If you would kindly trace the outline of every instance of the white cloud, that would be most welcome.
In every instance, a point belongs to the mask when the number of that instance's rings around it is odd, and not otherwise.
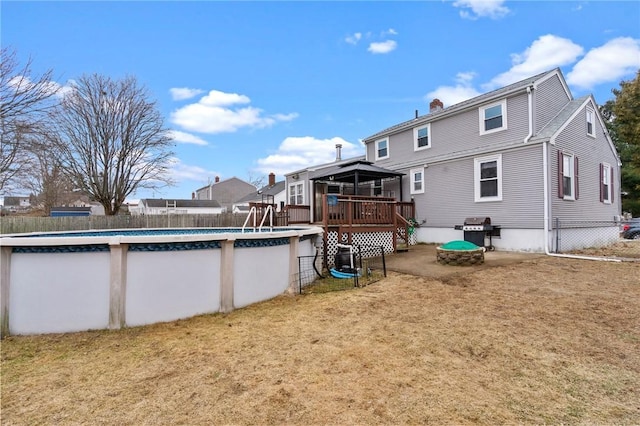
[[[450,106],[463,101],[474,97],[481,94],[476,89],[472,87],[472,80],[475,78],[476,74],[472,72],[461,72],[456,75],[456,86],[440,86],[433,91],[428,93],[424,98],[426,102],[430,102],[436,98],[442,101],[445,107]]]
[[[390,35],[398,35],[398,33],[395,29],[391,28],[387,29],[389,30],[383,31],[382,36],[384,37]]]
[[[195,89],[189,88],[183,87],[185,88],[172,88],[169,90],[173,100],[184,100],[192,98],[204,92],[204,91],[200,89]]]
[[[200,103],[211,106],[228,106],[236,104],[246,104],[250,103],[250,98],[246,96],[233,93],[227,93],[215,90],[211,90],[207,95],[200,99]]]
[[[360,41],[362,37],[362,33],[358,32],[357,32],[352,35],[346,37],[345,40],[347,43],[355,45]]]
[[[297,113],[284,114],[264,115],[263,110],[250,106],[239,108],[233,108],[237,104],[250,104],[250,98],[244,95],[213,90],[197,102],[179,108],[171,113],[170,118],[171,122],[189,131],[212,134],[234,132],[242,128],[262,128],[269,127],[279,122],[292,120],[298,117]]]
[[[179,158],[175,157],[171,159],[170,176],[175,182],[192,181],[202,183],[202,187],[206,183],[208,178],[221,175],[218,172],[210,171],[198,166],[183,164]]]
[[[385,54],[390,52],[396,49],[397,45],[396,41],[392,40],[388,40],[383,42],[372,42],[369,46],[368,51],[374,54]]]
[[[570,85],[582,88],[589,89],[598,84],[608,82],[617,82],[625,76],[634,72],[640,68],[640,40],[635,39],[628,37],[622,37],[611,40],[602,46],[590,50],[573,68],[567,75],[567,81]]]
[[[462,9],[459,13],[462,18],[470,19],[474,20],[480,18],[487,17],[493,19],[498,19],[507,15],[510,11],[507,7],[503,6],[505,0],[458,0],[453,3],[453,6]],[[467,9],[471,9],[471,13],[467,10]]]
[[[174,130],[170,130],[168,133],[171,138],[175,141],[181,143],[200,145],[203,146],[208,145],[208,142],[201,138],[192,134],[180,131]]]
[[[574,63],[579,56],[583,54],[584,49],[580,46],[568,39],[559,37],[551,34],[540,36],[522,54],[511,54],[512,65],[511,69],[495,77],[488,83],[482,86],[485,90],[491,90],[498,87],[502,87],[550,69]]]
[[[258,165],[257,170],[262,173],[268,173],[272,172],[280,176],[290,172],[312,166],[334,161],[336,157],[336,144],[342,144],[342,158],[345,159],[363,154],[363,148],[359,145],[348,142],[339,137],[335,137],[328,139],[317,139],[308,135],[307,137],[287,137],[278,148],[277,152],[264,158],[258,160]]]

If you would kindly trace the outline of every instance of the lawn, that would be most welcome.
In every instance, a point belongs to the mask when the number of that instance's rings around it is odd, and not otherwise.
[[[3,425],[64,424],[426,424],[640,424],[640,263],[613,263],[542,257],[516,264],[478,270],[463,269],[464,275],[432,279],[394,273],[367,287],[338,292],[281,297],[227,314],[209,315],[171,323],[114,331],[100,331],[59,335],[10,337],[2,341],[1,382],[1,421]]]

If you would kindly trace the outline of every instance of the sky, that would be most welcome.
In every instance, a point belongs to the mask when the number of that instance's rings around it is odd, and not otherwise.
[[[0,44],[15,50],[20,65],[31,60],[34,76],[51,69],[60,87],[68,87],[77,77],[96,73],[116,79],[134,76],[156,102],[175,143],[170,176],[177,184],[160,190],[138,192],[129,198],[190,198],[193,191],[215,180],[236,177],[249,181],[264,179],[272,171],[280,181],[286,173],[335,160],[337,143],[342,144],[342,158],[364,154],[363,139],[383,129],[428,112],[429,101],[437,97],[447,106],[559,66],[575,98],[591,93],[600,105],[613,97],[612,91],[623,80],[633,79],[640,66],[640,1],[350,1],[298,2],[138,1],[0,1]]]

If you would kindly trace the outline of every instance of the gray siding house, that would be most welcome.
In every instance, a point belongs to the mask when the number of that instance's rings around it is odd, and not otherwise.
[[[572,230],[583,247],[602,244],[602,229],[594,232],[594,227],[605,228],[610,240],[617,239],[617,227],[613,225],[621,213],[620,192],[620,160],[605,127],[594,98],[590,95],[574,99],[560,70],[554,69],[446,108],[437,100],[431,103],[430,113],[390,127],[364,139],[367,160],[380,167],[404,173],[408,176],[402,182],[405,201],[414,200],[419,227],[416,235],[418,242],[437,243],[463,239],[463,231],[453,229],[470,217],[490,217],[492,224],[501,226],[500,237],[492,239],[496,249],[541,252],[554,248],[553,227],[558,223],[572,223]],[[382,181],[383,190],[399,194],[399,181]]]
[[[234,204],[236,201],[256,191],[256,187],[238,178],[234,177],[221,181],[217,175],[214,182],[196,190],[192,195],[193,200],[216,200],[225,211],[231,212]]]

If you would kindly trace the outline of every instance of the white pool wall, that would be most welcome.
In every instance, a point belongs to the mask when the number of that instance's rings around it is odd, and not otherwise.
[[[322,228],[307,227],[257,233],[224,232],[203,234],[195,233],[170,235],[72,236],[67,233],[49,234],[45,237],[33,236],[1,236],[0,241],[0,314],[2,335],[56,333],[136,326],[176,320],[202,314],[229,311],[294,291],[298,257],[315,253],[315,240],[321,236]]]

